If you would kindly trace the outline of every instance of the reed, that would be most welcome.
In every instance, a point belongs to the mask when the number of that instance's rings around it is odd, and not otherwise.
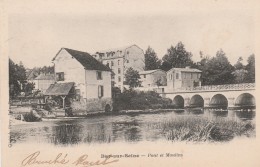
[[[180,141],[203,142],[208,141],[212,142],[216,142],[229,141],[238,136],[255,137],[255,125],[251,122],[246,122],[230,120],[225,119],[221,118],[211,120],[207,118],[195,117],[179,117],[167,121],[156,123],[150,124],[148,125],[150,129],[156,128],[161,129],[164,136],[167,140],[174,141]]]

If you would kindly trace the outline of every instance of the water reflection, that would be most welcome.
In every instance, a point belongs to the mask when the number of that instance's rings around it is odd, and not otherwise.
[[[228,115],[228,110],[226,109],[220,109],[216,110],[212,110],[209,112],[212,112],[212,115],[218,117],[227,117]]]
[[[253,120],[255,117],[255,110],[248,109],[250,110],[238,110],[234,112],[236,112],[236,116],[241,119],[244,120]]]
[[[55,145],[73,145],[83,143],[107,143],[120,141],[131,142],[136,142],[145,140],[150,141],[154,141],[160,139],[164,139],[168,132],[166,131],[167,127],[167,121],[173,119],[182,119],[187,117],[191,118],[195,116],[197,117],[214,119],[219,117],[222,118],[232,118],[244,121],[245,120],[253,120],[255,117],[255,110],[236,110],[214,109],[192,108],[194,109],[176,109],[170,112],[154,114],[144,114],[108,116],[99,116],[88,118],[65,120],[55,120],[39,122],[28,125],[16,125],[11,128],[10,142],[13,143],[35,142],[42,143],[51,143]]]

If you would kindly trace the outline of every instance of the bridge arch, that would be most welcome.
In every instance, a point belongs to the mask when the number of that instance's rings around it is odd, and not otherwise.
[[[178,95],[174,97],[173,102],[175,108],[184,108],[184,98],[180,95]]]
[[[197,94],[193,96],[192,96],[190,100],[190,107],[204,107],[204,99],[202,98],[203,97]]]
[[[256,106],[255,102],[255,98],[252,94],[248,93],[244,93],[240,95],[236,98],[235,102],[235,106],[249,108],[254,108]]]
[[[226,97],[224,95],[220,94],[217,94],[213,96],[210,101],[209,106],[209,107],[216,108],[222,108],[226,109],[228,106],[228,101]]]

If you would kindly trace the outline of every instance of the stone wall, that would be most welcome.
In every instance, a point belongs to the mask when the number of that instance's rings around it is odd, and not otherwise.
[[[106,105],[109,105],[112,112],[113,107],[112,106],[112,98],[93,98],[91,99],[81,99],[80,101],[76,101],[72,102],[71,106],[72,108],[73,115],[85,115],[93,113],[101,113],[105,112],[105,109]]]

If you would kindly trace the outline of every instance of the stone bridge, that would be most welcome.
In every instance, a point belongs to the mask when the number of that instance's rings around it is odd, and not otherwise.
[[[250,108],[255,108],[255,83],[246,83],[244,84],[240,84],[220,85],[216,85],[196,87],[192,89],[186,89],[178,90],[171,92],[160,93],[162,97],[169,98],[173,100],[173,104],[178,108],[191,107],[220,108],[218,107],[229,108],[241,107]]]

